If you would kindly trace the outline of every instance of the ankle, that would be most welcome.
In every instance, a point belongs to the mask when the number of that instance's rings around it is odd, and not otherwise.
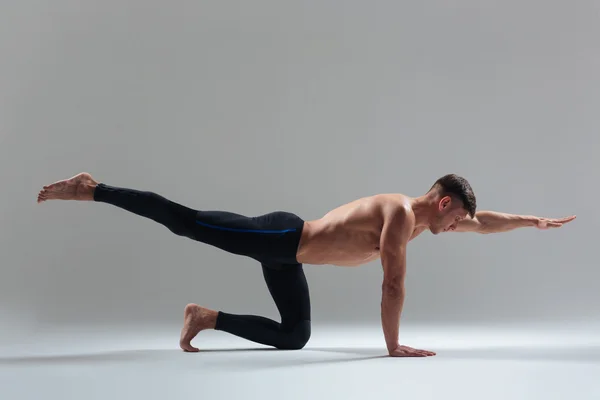
[[[94,200],[95,196],[95,192],[97,184],[95,183],[85,183],[81,189],[78,188],[78,191],[81,190],[80,195],[86,200]]]
[[[208,310],[207,308],[206,313],[206,319],[207,329],[215,329],[218,316],[218,311],[212,310]]]

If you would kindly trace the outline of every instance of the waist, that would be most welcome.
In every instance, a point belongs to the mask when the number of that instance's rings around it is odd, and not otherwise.
[[[301,236],[296,256],[299,263],[316,264],[327,264],[345,266],[356,266],[361,265],[379,258],[380,254],[379,249],[379,241],[377,235],[369,232],[359,231],[355,231],[342,227],[336,227],[328,226],[319,221],[307,221]]]

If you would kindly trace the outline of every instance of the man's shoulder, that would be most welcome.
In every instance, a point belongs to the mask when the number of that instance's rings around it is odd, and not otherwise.
[[[410,229],[412,231],[416,217],[412,208],[408,197],[402,194],[394,193],[382,194],[376,196],[375,202],[385,225],[386,221],[387,222],[400,228]]]
[[[390,213],[397,214],[401,216],[408,216],[406,217],[415,216],[411,206],[410,198],[404,194],[398,193],[384,193],[382,194],[378,194],[373,197],[376,204],[383,210]]]

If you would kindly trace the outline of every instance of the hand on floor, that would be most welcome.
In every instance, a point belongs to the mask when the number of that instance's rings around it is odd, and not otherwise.
[[[435,356],[437,353],[425,350],[415,349],[407,346],[399,345],[398,347],[389,353],[390,356],[395,357],[418,357]]]

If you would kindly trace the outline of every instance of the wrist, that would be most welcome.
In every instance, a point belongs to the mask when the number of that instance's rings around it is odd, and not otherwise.
[[[534,216],[526,216],[525,218],[525,222],[526,222],[528,226],[537,227],[539,223],[539,218]]]

